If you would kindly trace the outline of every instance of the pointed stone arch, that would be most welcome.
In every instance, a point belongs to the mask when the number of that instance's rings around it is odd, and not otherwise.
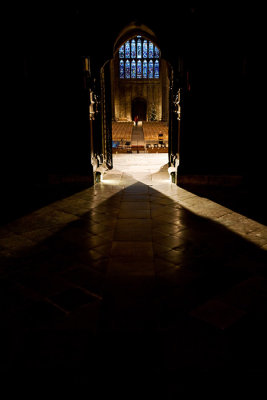
[[[135,97],[132,101],[132,118],[134,121],[135,116],[138,116],[138,120],[141,121],[146,121],[147,119],[147,102],[145,98],[141,97]]]
[[[107,61],[102,68],[101,82],[102,94],[102,137],[104,162],[108,168],[113,168],[112,151],[112,145],[113,135],[112,131],[113,123],[122,122],[132,122],[137,114],[140,120],[149,121],[149,112],[151,105],[155,103],[157,107],[157,121],[166,122],[168,127],[169,137],[168,141],[169,163],[171,164],[173,159],[177,158],[178,150],[177,146],[179,141],[177,139],[179,132],[177,128],[177,124],[172,121],[178,117],[174,113],[173,100],[175,88],[173,88],[173,69],[170,63],[161,57],[161,49],[159,41],[153,31],[145,25],[134,22],[125,27],[119,34],[116,39],[113,48],[113,58]],[[152,42],[159,49],[160,53],[159,61],[161,70],[159,79],[140,79],[129,77],[132,79],[120,79],[120,49],[122,45],[138,36]],[[130,84],[135,88],[129,92]]]

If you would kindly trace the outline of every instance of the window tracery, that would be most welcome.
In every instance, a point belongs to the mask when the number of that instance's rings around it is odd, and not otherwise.
[[[134,38],[124,43],[119,49],[119,73],[120,79],[159,79],[160,73],[160,65],[159,61],[160,57],[160,50],[153,42],[141,37],[140,34]]]

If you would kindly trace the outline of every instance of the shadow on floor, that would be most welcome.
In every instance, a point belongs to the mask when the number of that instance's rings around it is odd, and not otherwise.
[[[71,183],[69,184],[57,184],[34,186],[34,184],[31,188],[22,186],[18,186],[5,189],[6,193],[3,194],[1,200],[0,226],[6,223],[14,220],[45,206],[61,199],[68,197],[93,185],[91,184]]]
[[[63,200],[45,211],[39,210],[30,218],[8,225],[9,236],[1,239],[1,301],[2,343],[1,370],[6,382],[17,380],[25,385],[25,380],[29,378],[51,390],[54,384],[67,390],[69,386],[104,395],[111,393],[130,397],[174,399],[177,394],[211,390],[215,382],[229,389],[231,382],[237,384],[245,377],[251,377],[249,382],[242,380],[244,390],[257,379],[260,386],[266,371],[266,328],[267,304],[266,253],[214,221],[196,215],[168,196],[143,183],[136,183],[123,189],[114,191],[100,185]],[[198,386],[192,385],[192,379]]]
[[[242,185],[235,187],[216,187],[196,185],[184,185],[183,183],[182,187],[187,190],[201,197],[205,197],[230,209],[245,216],[261,223],[267,225],[267,214],[266,210],[267,198],[266,191],[260,186],[257,187],[253,186]]]

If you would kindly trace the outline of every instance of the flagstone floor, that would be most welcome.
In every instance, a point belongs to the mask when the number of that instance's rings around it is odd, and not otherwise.
[[[90,394],[96,392],[99,398],[115,395],[125,398],[173,399],[182,394],[203,393],[212,390],[240,393],[265,387],[267,350],[266,345],[267,288],[266,267],[267,231],[265,225],[205,197],[197,195],[170,182],[167,167],[167,154],[114,155],[114,169],[104,174],[101,183],[53,203],[0,227],[1,358],[0,362],[2,379],[7,382],[19,382],[20,387],[35,384],[40,388],[52,388],[56,383],[59,390],[73,386]]]

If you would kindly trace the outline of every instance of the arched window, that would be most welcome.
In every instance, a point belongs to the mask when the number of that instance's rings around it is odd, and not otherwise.
[[[140,37],[137,41],[137,58],[140,59],[142,58],[142,43]]]
[[[154,51],[154,56],[155,58],[159,58],[160,54],[158,47],[155,46]]]
[[[153,77],[153,62],[151,59],[149,62],[148,71],[148,75],[149,79],[152,79]]]
[[[125,44],[125,58],[130,58],[130,43],[128,40]]]
[[[159,61],[157,60],[155,60],[154,69],[154,78],[157,79],[159,78]]]
[[[153,58],[154,56],[154,46],[152,42],[150,40],[149,45],[149,58]]]
[[[124,77],[124,61],[122,60],[120,60],[120,78],[123,79]]]
[[[135,40],[132,40],[131,43],[131,58],[136,58],[136,44]]]
[[[131,78],[134,78],[132,79],[136,78],[136,61],[134,60],[132,60],[131,65]]]
[[[130,61],[128,60],[126,60],[125,65],[125,76],[128,80],[130,77]]]
[[[144,40],[143,43],[143,58],[147,58],[147,40]]]
[[[124,58],[124,45],[122,45],[119,50],[119,58]]]
[[[143,62],[143,78],[146,79],[147,77],[147,62],[145,59]]]
[[[142,64],[141,60],[138,60],[137,63],[137,77],[138,79],[142,78]]]
[[[154,45],[154,43],[138,35],[134,38],[125,42],[119,49],[119,73],[121,79],[159,79],[160,69],[160,51],[158,47]]]

